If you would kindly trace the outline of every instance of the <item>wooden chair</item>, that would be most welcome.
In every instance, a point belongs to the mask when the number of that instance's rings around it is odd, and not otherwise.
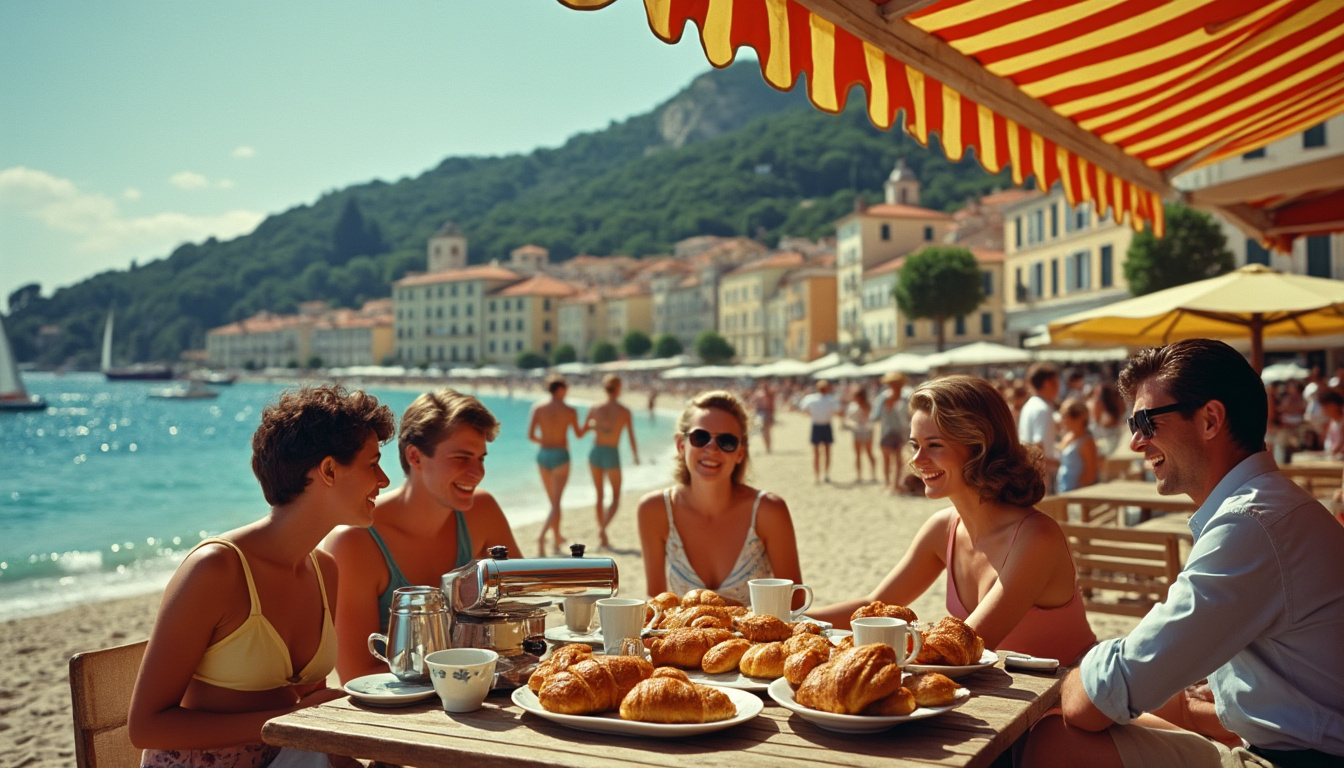
[[[1169,586],[1174,582],[1181,568],[1179,535],[1175,533],[1069,523],[1062,522],[1060,526],[1069,541],[1086,610],[1143,617],[1154,604],[1165,600]],[[1101,591],[1109,593],[1120,592],[1119,596],[1099,595]]]
[[[70,659],[70,678],[76,750],[76,765],[80,768],[139,768],[141,751],[133,747],[129,739],[127,723],[130,698],[147,642],[142,642],[77,654]]]

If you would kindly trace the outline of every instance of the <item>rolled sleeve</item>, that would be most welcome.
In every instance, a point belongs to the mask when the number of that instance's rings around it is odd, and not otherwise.
[[[1127,724],[1140,713],[1131,711],[1128,680],[1121,653],[1121,639],[1100,642],[1086,653],[1080,665],[1081,681],[1085,692],[1092,704],[1107,717],[1118,724]]]

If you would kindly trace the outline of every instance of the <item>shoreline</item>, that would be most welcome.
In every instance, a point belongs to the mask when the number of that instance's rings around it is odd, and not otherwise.
[[[794,523],[804,581],[814,589],[816,606],[868,593],[894,566],[921,524],[947,503],[921,497],[889,496],[878,483],[865,481],[854,483],[854,452],[848,432],[839,432],[833,453],[831,483],[815,485],[811,482],[811,452],[807,440],[808,424],[806,416],[781,408],[777,413],[773,453],[765,454],[756,434],[751,435],[751,459],[746,484],[779,494],[788,504]],[[89,604],[45,615],[0,622],[0,755],[6,755],[6,764],[31,768],[56,768],[74,763],[70,694],[67,678],[68,660],[74,653],[136,642],[149,636],[161,593],[155,593]],[[623,492],[619,511],[609,531],[613,549],[599,553],[617,561],[621,595],[643,597],[645,581],[634,513],[644,490]],[[562,532],[568,541],[590,544],[589,555],[597,555],[595,508],[571,503],[563,508]],[[934,620],[946,614],[944,580],[939,579],[910,606],[924,620]],[[1138,622],[1128,617],[1089,613],[1088,618],[1099,639],[1123,635]],[[526,554],[534,548],[541,522],[514,526],[514,534]],[[574,473],[569,483],[592,485],[588,473]],[[547,624],[562,623],[559,611],[552,611]],[[541,495],[539,479],[528,477]]]

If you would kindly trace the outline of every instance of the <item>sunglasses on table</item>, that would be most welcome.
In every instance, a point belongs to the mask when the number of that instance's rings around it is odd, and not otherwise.
[[[707,430],[698,428],[690,430],[685,434],[690,444],[696,448],[702,448],[706,446],[713,440],[717,443],[718,448],[725,453],[734,453],[740,445],[740,437],[727,433],[712,434]]]
[[[1153,438],[1157,428],[1152,417],[1183,410],[1197,408],[1199,404],[1187,402],[1179,402],[1173,404],[1136,411],[1128,420],[1128,424],[1131,434],[1141,433],[1147,439]]]

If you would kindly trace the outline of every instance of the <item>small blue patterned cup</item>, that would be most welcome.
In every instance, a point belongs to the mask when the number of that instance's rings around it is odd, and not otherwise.
[[[447,712],[460,713],[473,711],[479,709],[492,687],[498,654],[492,650],[473,648],[456,648],[432,652],[425,656],[425,665],[430,672],[431,681]]]

